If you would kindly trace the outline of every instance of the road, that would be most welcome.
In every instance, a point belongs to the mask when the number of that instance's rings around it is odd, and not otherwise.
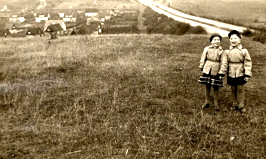
[[[237,26],[225,23],[207,19],[189,15],[178,11],[160,4],[147,0],[139,0],[139,2],[145,5],[150,7],[155,11],[161,14],[163,14],[176,20],[182,22],[187,23],[193,26],[199,26],[203,27],[206,31],[207,32],[211,34],[212,33],[219,33],[221,36],[226,37],[228,34],[230,30],[237,30],[240,32],[242,32],[248,28]]]

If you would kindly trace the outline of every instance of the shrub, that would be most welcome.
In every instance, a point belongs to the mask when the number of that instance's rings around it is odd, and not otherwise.
[[[255,41],[262,42],[260,43],[264,44],[266,40],[266,32],[258,31],[256,31],[253,37],[253,40]]]
[[[251,37],[253,34],[251,30],[249,29],[247,29],[243,31],[242,35],[247,37]]]
[[[178,23],[177,27],[177,31],[175,33],[176,35],[180,35],[184,34],[189,30],[191,26],[189,24],[183,23]]]
[[[254,23],[259,23],[259,19],[257,18],[255,18],[254,21]]]
[[[170,25],[168,25],[164,28],[163,33],[166,34],[174,34],[176,32],[176,28],[175,28]]]
[[[153,33],[153,28],[155,28],[151,26],[147,26],[146,29],[147,33],[149,34]]]
[[[190,30],[189,28],[188,33],[195,34],[206,34],[206,32],[203,27],[199,26],[195,26],[197,27],[190,27]]]
[[[146,8],[143,14],[143,17],[145,17],[144,25],[147,26],[146,29],[147,33],[152,34],[150,33],[155,33],[180,35],[187,33],[198,34],[204,34],[206,33],[204,29],[201,27],[191,27],[189,24],[176,21],[173,19],[166,16],[162,14],[160,14],[154,11],[150,8]]]
[[[105,26],[103,28],[102,33],[116,34],[123,33],[139,33],[138,24],[138,17],[139,11],[138,10],[129,12],[125,11],[124,13],[122,13],[118,16],[111,17],[111,19],[105,22]]]

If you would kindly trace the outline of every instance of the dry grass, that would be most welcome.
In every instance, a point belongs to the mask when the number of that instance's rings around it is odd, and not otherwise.
[[[243,44],[249,50],[254,62],[254,77],[246,86],[247,105],[248,113],[244,115],[229,110],[230,103],[230,94],[228,85],[221,89],[220,100],[222,108],[221,112],[216,112],[211,108],[203,112],[200,107],[204,99],[203,86],[196,82],[201,72],[198,72],[198,64],[203,47],[208,45],[208,37],[204,35],[169,36],[157,35],[107,35],[103,36],[83,36],[57,39],[48,44],[48,39],[3,39],[0,45],[1,49],[0,56],[1,63],[0,72],[0,125],[1,129],[0,142],[0,158],[20,158],[107,158],[265,158],[266,135],[265,104],[266,75],[264,50],[266,46],[243,38]],[[228,39],[225,39],[223,45],[228,46]]]

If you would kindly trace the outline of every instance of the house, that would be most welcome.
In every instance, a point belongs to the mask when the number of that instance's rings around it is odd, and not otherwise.
[[[84,14],[84,9],[80,9],[82,8],[76,10],[77,14]]]
[[[23,29],[38,28],[43,28],[44,26],[44,24],[40,23],[32,22],[34,23],[22,23],[19,25],[19,29]]]
[[[7,8],[6,4],[3,8],[2,10],[1,8],[1,12],[6,12],[11,11]]]
[[[40,36],[44,34],[44,31],[42,29],[38,27],[39,28],[31,28],[27,29],[26,35],[34,36],[39,35]]]
[[[39,22],[48,20],[51,16],[50,16],[49,12],[37,12],[39,13],[35,13],[35,18],[36,22]]]
[[[93,23],[98,23],[99,24],[100,23],[100,19],[97,17],[89,17],[88,19],[87,17],[87,21],[86,25],[89,25]]]
[[[11,14],[9,18],[9,21],[12,22],[16,22],[17,20],[17,16],[18,18],[17,14]]]
[[[72,12],[75,12],[71,9],[61,9],[56,11],[58,12],[60,17],[62,18],[65,17],[65,14],[72,14]]]
[[[10,14],[9,19],[10,22],[24,22],[25,20],[24,16],[22,14],[18,14],[12,13],[14,14]]]
[[[0,21],[3,22],[3,21],[6,22],[9,20],[10,14],[11,13],[6,13],[0,12]]]
[[[60,19],[61,18],[66,22],[76,22],[77,16],[77,12],[72,9],[60,9],[62,10],[58,10],[59,14]]]
[[[11,34],[15,34],[19,31],[19,27],[18,24],[12,23],[7,23],[5,27],[5,29],[8,29]]]
[[[57,38],[57,33],[62,31],[63,29],[60,24],[56,23],[57,24],[50,24],[45,30],[45,32],[47,32],[51,35],[51,39],[57,39],[58,37]]]
[[[85,16],[90,17],[92,17],[98,15],[99,11],[97,8],[89,8],[85,9]]]
[[[45,30],[45,32],[51,32],[49,33],[55,32],[59,32],[63,30],[63,29],[60,24],[56,23],[58,24],[52,24],[48,26]]]
[[[65,30],[66,32],[66,25],[64,21],[62,20],[47,20],[46,22],[45,20],[44,29],[42,30],[46,31],[48,27],[48,26],[56,24],[59,24],[64,32]]]
[[[6,37],[11,35],[10,31],[7,29],[0,29],[0,37]]]
[[[5,27],[5,29],[12,30],[18,30],[19,28],[18,24],[14,23],[7,23]]]
[[[27,29],[20,29],[22,30],[19,30],[15,33],[11,33],[13,37],[26,37]]]
[[[7,13],[1,13],[0,11],[0,28],[5,28],[6,23],[9,21],[9,14]]]
[[[75,23],[66,23],[66,29],[68,30],[72,28],[75,28],[77,24]]]
[[[78,29],[78,34],[82,35],[89,34],[90,34],[94,31],[90,29],[89,26],[84,26]]]
[[[62,30],[64,33],[66,30],[66,26],[64,21],[62,20],[47,20],[44,25],[44,31],[49,33],[51,35],[51,39],[56,39],[57,37],[57,33],[60,32],[61,34]]]
[[[74,29],[70,31],[68,35],[79,35],[78,30]]]
[[[25,21],[26,22],[36,22],[36,21],[35,17],[36,13],[29,12],[24,15]]]
[[[21,29],[17,31],[18,32],[12,34],[13,37],[29,37],[40,36],[44,34],[44,33],[41,28],[29,28],[27,29]]]
[[[77,13],[67,13],[65,14],[64,15],[63,20],[66,22],[76,22],[77,18]]]

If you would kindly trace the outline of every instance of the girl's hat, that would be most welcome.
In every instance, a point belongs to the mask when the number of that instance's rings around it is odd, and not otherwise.
[[[221,42],[222,38],[221,35],[217,34],[219,33],[215,33],[213,34],[212,34],[210,38],[210,43],[214,37],[219,37]]]
[[[231,35],[235,34],[236,35],[241,39],[241,37],[240,33],[236,30],[234,30],[230,31],[230,33],[228,35],[229,39],[231,36]]]

